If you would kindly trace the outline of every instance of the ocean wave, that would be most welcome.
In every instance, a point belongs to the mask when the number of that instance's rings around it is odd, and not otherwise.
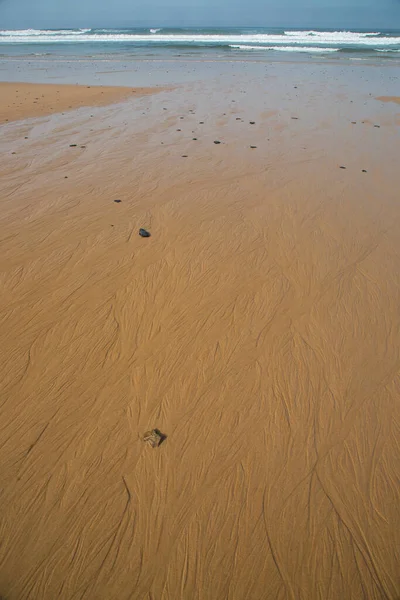
[[[23,30],[0,30],[0,37],[21,38],[53,37],[57,36],[78,36],[89,33],[93,30],[89,29],[66,30],[44,30],[27,29]]]
[[[228,47],[236,49],[252,51],[269,50],[290,52],[325,53],[337,52],[340,50],[337,48],[327,48],[319,47],[311,46],[313,47],[290,46],[265,46],[257,45],[259,46],[241,45],[231,45]]]
[[[381,32],[363,32],[341,31],[317,31],[311,30],[305,31],[299,30],[297,31],[285,31],[284,34],[289,37],[299,37],[297,36],[306,37],[315,37],[326,40],[341,40],[346,39],[350,41],[354,41],[365,38],[381,36]]]
[[[120,43],[166,45],[177,44],[183,44],[195,46],[214,45],[226,46],[233,45],[253,45],[289,47],[343,48],[370,49],[391,47],[395,50],[400,49],[400,36],[384,35],[378,32],[364,32],[338,31],[334,32],[312,31],[288,31],[281,33],[272,32],[268,33],[230,32],[219,33],[201,32],[170,32],[159,29],[143,30],[114,30],[104,29],[100,30],[90,29],[68,30],[6,30],[0,31],[0,43],[44,43],[42,44],[75,42],[84,43]]]

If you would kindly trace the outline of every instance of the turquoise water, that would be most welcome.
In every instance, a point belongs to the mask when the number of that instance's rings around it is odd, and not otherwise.
[[[400,30],[372,31],[297,30],[272,28],[235,29],[168,29],[156,28],[150,29],[77,29],[55,30],[0,30],[0,55],[7,56],[73,56],[95,56],[107,54],[116,55],[167,57],[173,55],[214,57],[237,57],[256,56],[260,60],[287,56],[292,59],[298,55],[316,56],[320,58],[343,57],[351,59],[376,58],[380,60],[400,59]]]

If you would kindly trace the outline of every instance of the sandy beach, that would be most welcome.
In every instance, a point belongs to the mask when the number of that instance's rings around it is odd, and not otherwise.
[[[155,93],[155,89],[140,88],[96,86],[40,84],[0,82],[0,125],[6,122],[58,113],[80,107],[95,106],[103,106],[126,99],[132,94],[143,95],[150,93]]]
[[[400,286],[399,109],[395,102],[386,102],[385,73],[367,67],[348,70],[339,66],[285,64],[264,72],[228,66],[218,82],[193,82],[153,93],[146,89],[0,84],[1,151],[0,440],[0,595],[8,600],[111,600],[357,600],[397,600],[400,596],[399,563]],[[157,449],[144,443],[143,434],[156,427],[167,437]],[[139,227],[150,231],[151,238],[139,237]]]

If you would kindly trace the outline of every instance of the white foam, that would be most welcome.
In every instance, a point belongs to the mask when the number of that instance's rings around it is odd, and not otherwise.
[[[293,46],[265,46],[257,45],[259,46],[241,45],[230,45],[230,47],[235,49],[256,51],[265,50],[269,50],[291,52],[298,52],[321,53],[325,53],[336,52],[340,50],[337,48],[309,47]]]
[[[389,46],[400,46],[400,37],[381,37],[375,32],[367,33],[347,32],[323,32],[303,31],[287,32],[283,34],[268,34],[264,33],[254,34],[217,34],[177,33],[173,34],[156,32],[144,34],[134,33],[121,33],[110,30],[104,30],[93,32],[93,30],[61,30],[57,31],[45,30],[30,30],[9,31],[0,31],[0,43],[41,43],[78,42],[100,42],[107,43],[118,42],[166,44],[185,44],[189,45],[204,44],[238,44],[260,45],[269,46],[273,45],[288,47],[288,45],[305,47],[325,45],[331,47],[344,47],[351,46],[379,48]]]
[[[325,40],[329,41],[336,40],[342,40],[346,39],[350,42],[357,42],[365,38],[374,37],[381,35],[381,32],[366,32],[336,31],[331,32],[308,30],[310,31],[284,31],[285,35],[289,37],[315,37],[321,40]]]
[[[89,33],[92,29],[66,30],[41,30],[27,29],[25,30],[0,30],[0,37],[21,38],[55,37],[62,36],[78,36]]]

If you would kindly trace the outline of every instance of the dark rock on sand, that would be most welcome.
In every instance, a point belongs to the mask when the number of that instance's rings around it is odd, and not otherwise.
[[[145,229],[144,228],[140,228],[139,231],[139,235],[146,238],[151,236],[150,232],[149,232]]]
[[[143,441],[148,443],[151,447],[156,448],[160,446],[164,441],[167,437],[166,435],[162,433],[159,429],[155,429],[145,432],[145,433],[143,437]]]
[[[73,147],[77,147],[77,144],[71,144],[68,146],[72,148]]]
[[[256,123],[254,121],[250,121],[250,124],[253,125]]]
[[[216,140],[215,139],[214,144],[218,145],[222,143],[218,140]]]
[[[119,199],[115,199],[114,202],[116,203],[120,203],[123,202]]]
[[[346,167],[344,166],[340,166],[340,169],[346,169]]]

